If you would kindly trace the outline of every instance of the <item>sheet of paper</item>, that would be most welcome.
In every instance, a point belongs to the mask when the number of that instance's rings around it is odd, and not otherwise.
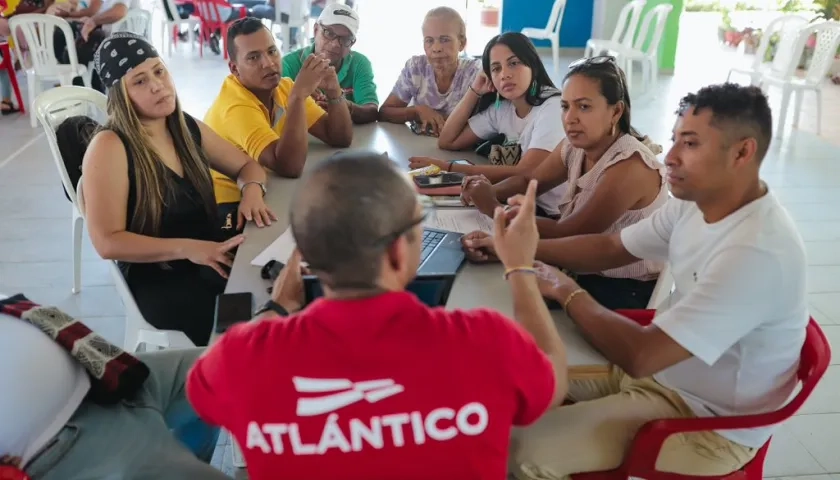
[[[492,219],[484,215],[477,208],[464,208],[460,209],[448,208],[446,209],[436,209],[435,214],[427,220],[426,226],[443,230],[458,232],[464,234],[479,230],[493,234],[494,223]]]
[[[285,263],[288,259],[296,247],[295,241],[290,228],[287,228],[282,235],[273,242],[262,252],[251,261],[252,265],[262,267],[271,260],[276,260]]]

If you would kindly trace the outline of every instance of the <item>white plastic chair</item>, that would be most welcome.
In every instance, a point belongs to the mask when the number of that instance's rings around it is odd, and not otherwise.
[[[123,348],[130,352],[139,352],[142,346],[150,346],[165,349],[190,348],[195,346],[183,332],[172,330],[159,330],[148,323],[141,314],[122,273],[115,261],[106,260],[117,290],[125,309],[125,331]],[[78,209],[83,216],[85,210],[83,188],[83,177],[78,181],[77,193]]]
[[[771,39],[775,34],[779,34],[780,42],[783,37],[795,40],[800,30],[808,24],[808,19],[799,15],[783,15],[770,22],[761,33],[761,38],[752,63],[749,68],[740,68],[736,67],[729,70],[726,81],[729,82],[733,73],[743,74],[749,76],[751,85],[759,86],[763,73],[765,73],[764,59],[770,44]]]
[[[840,43],[840,22],[832,20],[809,25],[801,30],[791,51],[784,68],[776,68],[775,61],[770,71],[761,77],[762,88],[767,91],[771,85],[782,89],[782,101],[775,136],[780,137],[783,135],[791,94],[796,93],[793,127],[797,128],[801,112],[802,102],[805,91],[814,91],[816,99],[817,134],[821,133],[822,98],[821,91],[824,82],[833,62]],[[802,55],[809,39],[812,35],[816,35],[816,42],[810,65],[803,76],[799,77],[796,73]]]
[[[23,34],[27,44],[32,67],[26,70],[28,86],[29,104],[34,109],[34,102],[40,91],[41,83],[47,81],[58,82],[63,86],[72,85],[73,79],[78,76],[82,77],[85,85],[90,88],[91,80],[90,73],[85,65],[81,65],[78,61],[73,34],[69,24],[66,20],[52,15],[38,14],[21,14],[13,16],[8,20],[13,37],[19,28]],[[61,65],[56,57],[53,45],[53,38],[55,29],[59,29],[63,33],[70,63]],[[20,42],[15,42],[15,51],[18,58],[24,58],[20,49]],[[30,114],[31,125],[34,129],[37,125],[35,116]]]
[[[560,46],[559,41],[563,15],[565,10],[566,0],[555,0],[546,25],[544,28],[525,27],[521,30],[521,34],[533,39],[540,40],[548,40],[551,42],[554,71],[559,75],[560,71],[559,67],[560,59]]]
[[[200,22],[199,18],[192,16],[186,19],[181,19],[178,14],[177,6],[174,0],[160,0],[166,3],[167,8],[161,9],[161,49],[167,44],[168,37],[168,56],[172,57],[173,47],[177,40],[177,34],[174,29],[179,29],[183,26],[186,26],[188,30],[188,40],[192,49],[195,45],[195,30],[198,26]],[[168,9],[174,20],[169,20],[166,10]]]
[[[150,42],[152,41],[151,36],[151,29],[152,15],[149,11],[142,9],[129,9],[125,17],[111,25],[110,33],[125,32],[130,32],[144,37]]]
[[[642,76],[643,90],[647,90],[659,77],[659,49],[668,17],[673,8],[671,4],[662,4],[653,8],[646,14],[639,32],[631,48],[622,46],[616,49],[619,63],[624,65],[628,90],[632,90],[632,80],[633,64],[638,61],[642,68]],[[653,33],[649,36],[650,26],[655,23]],[[644,48],[647,42],[647,49]]]
[[[290,51],[291,41],[291,29],[296,28],[298,33],[296,39],[298,46],[305,47],[311,37],[310,30],[310,26],[311,0],[275,0],[275,18],[272,26],[279,25],[281,29],[281,38],[282,40],[281,51],[284,55]],[[281,17],[284,13],[288,15],[288,22],[282,22]]]
[[[69,116],[86,115],[101,123],[106,119],[106,96],[92,89],[75,86],[67,86],[52,89],[40,94],[33,103],[33,118],[37,118],[45,131],[47,142],[49,146],[63,185],[72,203],[72,231],[73,281],[72,293],[78,293],[81,289],[81,247],[83,224],[83,218],[78,207],[78,200],[74,188],[64,164],[58,146],[55,132],[58,126]]]
[[[585,57],[590,57],[598,55],[603,51],[613,51],[623,46],[628,48],[632,47],[637,29],[646,0],[633,0],[622,7],[613,33],[610,39],[591,39],[587,41],[584,54]]]

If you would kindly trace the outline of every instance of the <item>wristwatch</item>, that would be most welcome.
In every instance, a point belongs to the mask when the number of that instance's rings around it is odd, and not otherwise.
[[[258,185],[261,189],[263,197],[266,195],[267,191],[265,184],[261,182],[255,181],[249,181],[244,184],[240,189],[240,194],[243,194],[246,187],[252,184],[254,184]]]
[[[269,311],[272,311],[278,314],[279,316],[284,317],[289,315],[289,312],[282,306],[272,300],[268,300],[265,304],[258,309],[254,314],[254,316],[260,315]]]

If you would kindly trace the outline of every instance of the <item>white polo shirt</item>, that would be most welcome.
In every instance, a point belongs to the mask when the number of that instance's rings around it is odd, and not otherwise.
[[[752,202],[720,221],[709,225],[695,203],[672,199],[650,217],[622,230],[621,239],[626,249],[636,257],[670,262],[676,289],[665,306],[659,309],[653,323],[694,356],[653,376],[659,383],[677,392],[698,416],[729,416],[761,413],[776,410],[788,401],[797,383],[796,374],[809,316],[806,295],[806,259],[804,245],[791,218],[770,192]],[[774,431],[769,428],[717,432],[723,436],[745,446],[756,448],[764,444]]]
[[[22,457],[24,464],[61,430],[82,402],[90,387],[90,380],[84,368],[72,358],[70,354],[44,333],[24,320],[0,314],[0,378],[2,382],[0,389],[0,456],[7,455]]]

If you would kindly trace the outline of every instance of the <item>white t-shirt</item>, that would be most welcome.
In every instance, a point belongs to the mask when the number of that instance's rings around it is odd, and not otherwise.
[[[469,125],[473,132],[480,138],[487,139],[500,133],[507,137],[507,141],[520,143],[522,150],[523,157],[529,149],[535,148],[552,152],[565,137],[565,133],[562,122],[562,111],[560,94],[545,100],[542,105],[534,106],[524,119],[517,116],[513,103],[503,100],[497,110],[493,105],[469,119]],[[559,215],[559,205],[567,186],[563,184],[541,195],[536,203],[551,215]]]
[[[140,1],[138,0],[104,0],[98,12],[99,13],[107,12],[109,10],[119,4],[125,5],[128,10],[141,8]],[[110,24],[106,25],[103,25],[103,31],[108,34],[110,34],[112,28]],[[149,25],[147,28],[151,28]]]
[[[672,199],[650,217],[622,230],[621,240],[627,250],[638,258],[669,261],[677,289],[664,307],[660,306],[653,323],[694,356],[660,372],[653,377],[661,384],[677,392],[700,417],[754,414],[776,410],[786,403],[797,384],[796,374],[809,316],[806,295],[806,259],[804,245],[791,218],[769,191],[765,196],[752,202],[718,222],[708,225],[695,203]],[[717,432],[723,436],[745,446],[756,448],[764,444],[773,431],[768,428]]]
[[[84,368],[46,334],[24,320],[0,314],[0,377],[3,385],[0,389],[0,455],[22,456],[24,464],[61,430],[82,402],[90,387],[90,380]]]

